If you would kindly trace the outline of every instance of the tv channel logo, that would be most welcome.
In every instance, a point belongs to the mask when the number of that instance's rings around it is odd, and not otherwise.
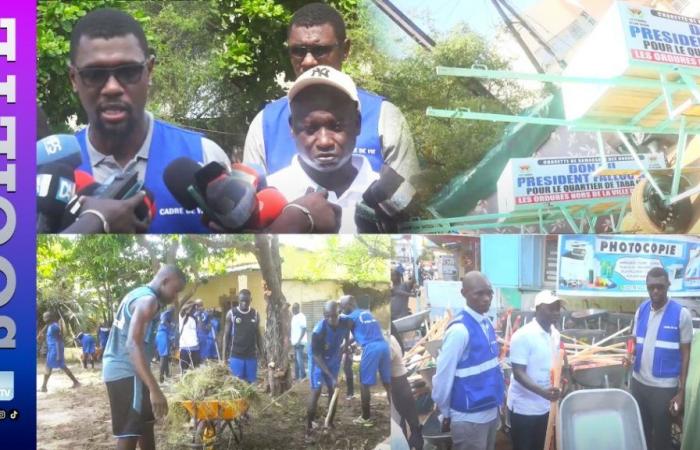
[[[14,372],[10,371],[0,371],[0,401],[10,401],[14,399]]]

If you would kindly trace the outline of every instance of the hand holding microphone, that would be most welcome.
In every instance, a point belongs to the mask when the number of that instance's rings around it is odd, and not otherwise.
[[[78,219],[71,225],[61,232],[66,233],[85,234],[92,233],[145,233],[152,219],[152,213],[140,218],[136,211],[146,203],[147,195],[145,191],[140,191],[125,200],[117,200],[108,198],[90,197],[82,197],[81,206],[78,213]]]
[[[270,226],[267,231],[274,233],[337,233],[341,224],[341,207],[328,201],[328,192],[324,190],[320,191],[315,191],[309,187],[306,195],[295,200],[286,206],[281,214]]]

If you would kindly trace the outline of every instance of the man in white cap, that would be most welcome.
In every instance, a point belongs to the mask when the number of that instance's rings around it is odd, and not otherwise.
[[[541,450],[544,446],[550,403],[559,399],[561,393],[558,387],[551,386],[550,372],[555,357],[558,353],[560,345],[560,334],[554,326],[560,318],[561,299],[549,290],[544,290],[535,295],[535,319],[517,330],[512,337],[510,352],[512,371],[511,380],[507,398],[507,405],[510,413],[511,435],[514,450]]]
[[[328,201],[342,208],[340,233],[353,233],[357,231],[354,217],[357,203],[362,200],[362,195],[379,176],[372,168],[366,157],[352,152],[361,126],[360,104],[355,84],[349,76],[329,66],[318,66],[303,73],[296,81],[288,93],[291,112],[289,120],[292,134],[296,144],[297,152],[289,166],[269,176],[268,185],[276,188],[288,199],[296,199],[311,191],[322,189],[328,190]]]

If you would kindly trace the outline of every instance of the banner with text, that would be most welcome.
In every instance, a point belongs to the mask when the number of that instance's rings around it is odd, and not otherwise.
[[[508,212],[527,206],[547,203],[609,199],[613,200],[628,197],[638,182],[639,167],[631,155],[612,155],[607,157],[608,168],[602,173],[600,157],[544,158],[515,158],[511,159],[498,180],[499,212]],[[664,157],[651,154],[643,154],[638,156],[646,169],[656,169],[665,168]]]
[[[632,59],[641,61],[695,67],[700,67],[700,19],[684,16],[649,8],[620,3],[619,7],[627,44]]]
[[[558,293],[563,295],[614,297],[647,297],[646,274],[652,267],[663,267],[669,275],[670,283],[669,296],[685,297],[694,296],[700,297],[700,237],[684,236],[618,236],[567,235],[559,237],[558,272]]]

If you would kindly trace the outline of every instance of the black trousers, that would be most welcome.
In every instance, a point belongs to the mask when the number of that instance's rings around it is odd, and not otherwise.
[[[160,359],[160,377],[161,381],[166,377],[170,377],[170,356],[166,355],[167,356],[161,356]]]
[[[509,411],[510,415],[511,431],[511,437],[513,446],[513,450],[540,450],[544,448],[549,412],[543,415],[527,415],[517,414]]]
[[[194,350],[180,349],[180,366],[183,372],[189,369],[198,367],[201,361],[200,356],[200,350]]]
[[[677,393],[677,388],[663,388],[648,386],[632,378],[630,388],[630,392],[638,403],[642,419],[647,446],[649,450],[672,450],[671,429],[672,422],[669,410],[670,402]]]

